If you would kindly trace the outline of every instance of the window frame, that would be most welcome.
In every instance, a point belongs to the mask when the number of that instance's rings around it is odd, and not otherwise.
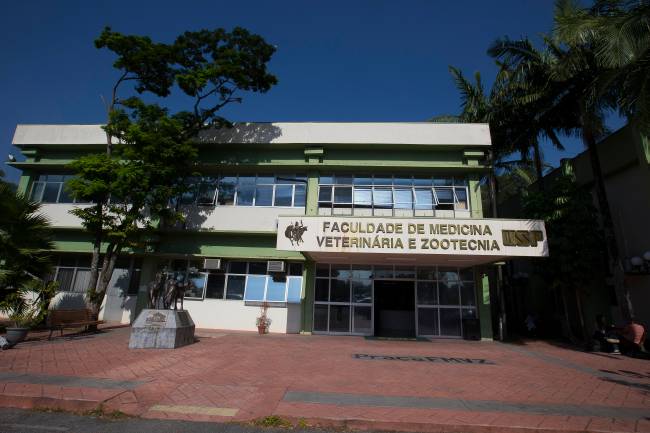
[[[370,209],[372,216],[409,216],[403,213],[410,213],[416,217],[418,211],[437,211],[470,211],[470,199],[467,178],[452,177],[381,175],[364,175],[334,174],[332,175],[320,175],[317,196],[317,205],[319,209],[330,209],[333,215],[341,214],[341,209],[348,209],[353,216],[356,209]],[[336,200],[336,190],[345,188],[351,188],[351,203]],[[430,197],[431,203],[418,204],[418,195],[422,196],[422,191],[426,191],[426,195]],[[444,191],[451,192],[451,200],[440,200],[438,194]],[[410,202],[398,201],[398,196],[406,193],[410,191]],[[354,198],[370,193],[370,204]],[[460,200],[457,191],[463,189],[465,200]],[[390,193],[390,202],[378,200],[383,196],[387,198]]]

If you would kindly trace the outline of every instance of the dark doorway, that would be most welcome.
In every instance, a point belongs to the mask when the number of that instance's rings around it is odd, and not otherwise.
[[[375,280],[374,284],[375,332],[375,336],[390,337],[416,337],[415,320],[415,287],[413,281],[395,281]]]

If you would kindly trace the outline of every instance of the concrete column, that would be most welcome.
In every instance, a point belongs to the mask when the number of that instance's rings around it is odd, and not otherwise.
[[[311,334],[312,330],[314,294],[315,274],[315,262],[308,260],[304,264],[303,279],[303,290],[301,302],[301,333],[306,334]],[[315,171],[308,172],[308,179],[306,195],[306,216],[314,216],[318,215],[318,190],[319,174]]]
[[[481,194],[480,180],[478,175],[472,175],[469,179],[468,185],[469,193],[469,198],[471,214],[471,218],[482,218],[483,216]]]
[[[491,311],[490,288],[490,283],[488,274],[481,268],[476,268],[475,273],[477,297],[478,299],[478,309],[481,331],[481,340],[493,340],[492,319]]]
[[[318,172],[310,171],[308,174],[307,184],[306,199],[306,216],[318,216],[318,188],[319,176]]]
[[[311,261],[307,261],[305,264],[303,274],[303,286],[304,288],[301,301],[302,312],[301,323],[301,334],[311,334],[313,327],[313,317],[314,295],[315,273],[315,262]]]
[[[29,188],[30,184],[31,176],[30,172],[24,170],[20,178],[17,188],[17,194],[20,194],[26,196],[29,194]]]

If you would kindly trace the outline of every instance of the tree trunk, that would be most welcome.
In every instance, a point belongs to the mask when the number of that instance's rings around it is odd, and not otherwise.
[[[533,145],[535,170],[536,171],[538,191],[544,191],[544,183],[542,163],[542,159],[538,140],[535,140]]]
[[[493,152],[489,151],[489,158],[490,170],[488,178],[489,184],[489,192],[491,208],[491,217],[496,218],[498,214],[497,209],[497,185],[495,169],[495,163],[494,159]]]
[[[576,301],[576,306],[578,317],[581,335],[582,338],[585,343],[588,341],[585,326],[584,315],[583,315],[581,298],[579,288],[574,289]]]
[[[596,138],[592,131],[583,124],[582,133],[583,137],[583,141],[588,151],[590,158],[599,210],[604,232],[609,263],[610,272],[614,278],[615,290],[617,298],[623,318],[627,320],[633,316],[633,308],[629,291],[624,285],[623,272],[623,268],[615,235],[614,227],[604,182],[604,178],[601,167]]]
[[[564,287],[560,287],[560,291],[564,312],[564,329],[565,337],[569,339],[573,344],[577,344],[577,340],[573,333],[570,320],[568,305],[566,297],[566,291]]]
[[[115,267],[116,262],[121,252],[122,247],[121,244],[110,243],[105,255],[101,273],[97,289],[98,301],[97,299],[98,307],[100,307],[109,284]]]
[[[123,246],[110,243],[107,248],[102,265],[101,274],[100,272],[98,283],[95,290],[91,305],[91,310],[94,316],[98,317],[109,284],[118,258]],[[96,330],[96,326],[89,329]]]
[[[99,265],[101,256],[102,234],[102,227],[100,226],[94,234],[93,248],[92,252],[91,267],[89,286],[86,293],[89,295],[89,302],[94,304],[94,298],[100,272]],[[103,204],[99,203],[96,205],[98,214],[101,221],[102,205]]]

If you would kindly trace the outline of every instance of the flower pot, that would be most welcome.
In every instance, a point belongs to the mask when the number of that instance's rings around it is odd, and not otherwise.
[[[21,327],[6,327],[6,339],[12,344],[16,344],[25,340],[29,330],[29,328]]]
[[[258,328],[258,332],[260,335],[268,333],[267,332],[267,327],[263,325],[259,325]]]

